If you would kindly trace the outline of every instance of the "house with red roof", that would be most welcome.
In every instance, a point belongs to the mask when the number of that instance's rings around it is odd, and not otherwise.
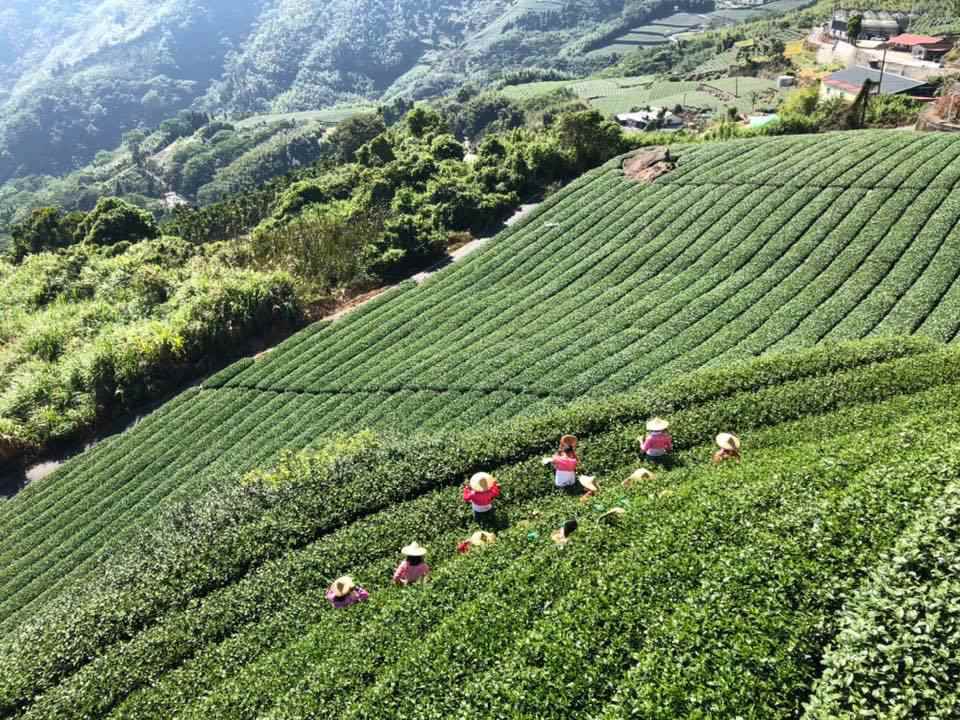
[[[906,33],[903,33],[890,38],[888,42],[890,48],[897,51],[910,52],[915,60],[938,62],[953,48],[953,41],[940,37]]]

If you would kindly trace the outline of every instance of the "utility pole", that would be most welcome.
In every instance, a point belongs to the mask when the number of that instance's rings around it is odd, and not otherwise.
[[[889,42],[885,42],[883,45],[883,52],[880,72],[880,76],[877,93],[878,95],[882,94],[882,83],[884,76],[885,68],[885,64]]]

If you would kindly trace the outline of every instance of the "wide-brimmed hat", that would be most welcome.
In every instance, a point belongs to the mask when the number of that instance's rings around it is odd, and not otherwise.
[[[560,440],[560,446],[569,445],[576,447],[578,441],[577,437],[571,434],[564,434]]]
[[[496,537],[494,533],[483,531],[476,531],[469,539],[470,545],[490,545],[496,543]]]
[[[716,444],[722,449],[734,451],[739,450],[741,445],[740,439],[735,434],[724,432],[717,435],[716,440]]]
[[[659,417],[655,417],[647,421],[646,427],[647,431],[654,432],[664,431],[668,429],[670,424],[667,420]]]
[[[654,473],[645,468],[639,468],[632,473],[627,480],[627,482],[638,481],[646,481],[655,479]]]
[[[412,557],[424,557],[428,551],[417,542],[410,543],[401,549],[401,553],[405,556]]]
[[[344,597],[354,590],[356,586],[351,576],[344,576],[334,581],[330,587],[335,597]]]
[[[578,478],[580,485],[589,491],[594,492],[598,492],[598,489],[595,483],[595,477],[593,476],[579,475]]]
[[[470,480],[469,483],[470,488],[477,492],[484,492],[490,489],[496,481],[492,475],[484,472],[480,472],[473,475]]]
[[[626,514],[626,509],[619,507],[614,507],[600,515],[597,522],[609,524],[618,524],[622,516]]]

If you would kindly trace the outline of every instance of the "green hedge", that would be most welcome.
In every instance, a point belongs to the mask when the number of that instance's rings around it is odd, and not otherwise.
[[[812,694],[805,717],[811,720],[870,718],[947,718],[960,716],[960,581],[960,484],[952,483],[913,524],[846,607],[841,620],[842,629],[823,659],[824,671]]]

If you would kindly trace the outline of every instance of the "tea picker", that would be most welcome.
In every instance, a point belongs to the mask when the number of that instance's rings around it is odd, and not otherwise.
[[[724,432],[717,435],[715,440],[719,449],[713,454],[712,458],[713,464],[720,464],[729,459],[735,459],[739,462],[741,458],[740,454],[741,442],[737,436],[731,433]]]
[[[500,487],[495,477],[485,472],[480,472],[473,475],[463,490],[463,499],[471,504],[475,520],[482,526],[487,526],[493,523],[493,502],[500,494]]]
[[[477,531],[469,538],[458,544],[457,551],[460,554],[465,554],[475,547],[481,547],[495,544],[496,538],[494,533],[482,531]]]
[[[567,434],[561,437],[558,451],[550,459],[544,458],[544,464],[552,465],[555,471],[555,487],[565,489],[575,488],[577,481],[576,471],[579,460],[576,451],[577,437]]]
[[[646,423],[647,434],[642,441],[641,448],[647,459],[653,462],[662,463],[666,461],[673,450],[673,442],[672,437],[668,431],[670,422],[662,418],[654,417]]]
[[[363,588],[356,585],[351,576],[344,576],[334,581],[325,594],[326,599],[330,602],[333,608],[338,609],[342,609],[363,601],[368,599],[369,593]]]
[[[410,585],[427,577],[430,571],[430,567],[424,560],[427,550],[414,541],[400,550],[405,559],[398,565],[393,575],[393,583],[400,585]]]

